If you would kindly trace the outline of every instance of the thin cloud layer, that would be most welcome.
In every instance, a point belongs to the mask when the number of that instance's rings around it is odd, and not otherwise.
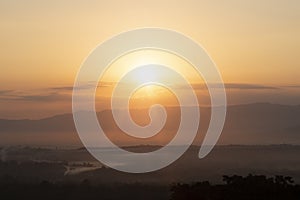
[[[63,86],[59,87],[55,87],[47,88],[48,90],[57,91],[71,91],[75,88],[72,86]],[[100,82],[97,87],[99,88],[104,87],[111,87],[116,84],[113,82]],[[91,84],[87,84],[85,85],[84,85],[76,89],[88,89],[94,86]]]
[[[254,84],[233,83],[224,83],[225,89],[229,89],[246,90],[278,90],[282,88],[280,87],[276,87],[264,85]],[[201,83],[197,84],[192,84],[192,87],[196,90],[206,90],[206,85]],[[223,86],[220,84],[211,84],[212,88],[217,89],[215,88],[220,88]],[[186,89],[188,88],[183,85],[176,85],[177,88],[182,89]]]
[[[40,102],[50,102],[71,101],[73,86],[63,86],[59,87],[53,87],[36,90],[21,91],[15,90],[0,90],[0,101],[9,101]],[[252,84],[234,83],[225,83],[225,87],[228,95],[232,97],[237,95],[237,93],[243,95],[244,91],[248,91],[247,94],[248,97],[253,97],[250,99],[252,101],[256,99],[258,100],[255,102],[260,102],[260,99],[265,96],[275,96],[280,94],[285,96],[285,98],[290,95],[294,100],[295,94],[287,92],[291,89],[296,89],[300,88],[300,86],[296,85],[290,86],[279,86],[277,87],[265,85]],[[98,86],[98,88],[107,88],[112,87],[116,84],[113,82],[101,82]],[[202,84],[192,84],[193,89],[200,92],[203,90],[206,90],[206,85],[201,83]],[[176,85],[176,87],[184,90],[188,88],[183,85]],[[79,89],[87,89],[92,86],[88,84]],[[212,84],[213,88],[218,88],[222,86],[218,84]],[[265,92],[259,94],[258,90],[265,91]],[[234,93],[233,96],[230,93]],[[283,101],[282,104],[286,104]],[[122,86],[125,87],[125,85]]]
[[[42,89],[44,90],[34,91],[26,91],[8,90],[4,90],[0,91],[0,101],[5,101],[12,102],[16,101],[33,102],[45,102],[64,101],[69,101],[71,96],[68,94],[48,91],[47,89]]]

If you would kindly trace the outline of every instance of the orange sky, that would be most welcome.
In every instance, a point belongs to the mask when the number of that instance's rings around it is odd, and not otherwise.
[[[296,95],[299,91],[300,79],[300,61],[299,57],[300,47],[300,2],[296,0],[265,0],[241,1],[237,0],[219,1],[176,1],[172,0],[162,1],[155,0],[151,1],[138,0],[134,1],[75,1],[71,0],[63,1],[41,1],[31,0],[25,1],[5,0],[0,2],[0,106],[1,117],[39,117],[60,112],[70,112],[70,91],[68,87],[72,86],[76,74],[82,62],[90,52],[101,42],[120,32],[141,27],[160,27],[176,30],[192,38],[201,44],[208,52],[219,68],[225,83],[244,84],[266,86],[264,90],[255,89],[244,91],[231,91],[230,103],[244,103],[256,101],[270,101],[276,96],[275,103],[289,103],[296,104],[300,98]],[[270,87],[293,86],[282,90],[274,90]]]

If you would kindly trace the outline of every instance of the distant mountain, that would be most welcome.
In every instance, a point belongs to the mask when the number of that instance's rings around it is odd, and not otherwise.
[[[263,103],[257,103],[255,104],[239,105],[229,106],[228,108],[226,121],[224,129],[218,144],[281,144],[285,143],[294,144],[300,144],[300,106],[292,106]],[[80,141],[77,135],[73,120],[72,114],[64,114],[38,120],[12,120],[0,119],[0,145],[17,144],[39,144],[62,145],[80,145]],[[100,124],[111,140],[119,145],[128,145],[147,144],[164,145],[174,136],[180,121],[180,111],[178,107],[167,107],[168,117],[166,124],[162,132],[146,140],[133,138],[121,132],[114,122],[111,111],[107,110],[97,113]],[[208,126],[210,114],[210,108],[201,108],[201,119],[199,133],[194,143],[200,144]],[[138,124],[146,124],[149,122],[148,113],[148,109],[140,109],[138,110],[132,110],[131,114]]]

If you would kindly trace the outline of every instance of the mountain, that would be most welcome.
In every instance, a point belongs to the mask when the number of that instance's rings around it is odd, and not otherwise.
[[[227,112],[227,116],[223,132],[219,140],[219,144],[281,144],[285,143],[294,144],[300,144],[300,106],[293,106],[263,103],[255,103],[257,104],[238,105],[228,106]],[[20,144],[53,145],[81,145],[80,141],[76,132],[73,120],[72,114],[65,114],[37,120],[14,120],[0,119],[0,145]],[[168,118],[165,126],[163,130],[153,137],[145,139],[133,138],[122,132],[120,130],[114,122],[111,111],[107,110],[97,113],[98,118],[102,127],[109,138],[114,142],[119,145],[153,144],[164,145],[175,135],[180,121],[180,111],[178,107],[167,107]],[[196,144],[200,144],[206,132],[209,122],[210,112],[210,108],[207,107],[201,108],[201,118],[198,136],[195,141]],[[140,109],[136,110],[131,110],[131,114],[134,120],[139,124],[144,125],[149,122],[148,109]]]

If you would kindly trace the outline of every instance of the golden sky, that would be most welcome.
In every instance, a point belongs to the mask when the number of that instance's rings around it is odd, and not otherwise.
[[[30,0],[24,1],[18,0],[1,0],[0,7],[0,95],[8,91],[27,91],[40,90],[44,88],[67,87],[72,86],[78,69],[85,58],[98,44],[114,35],[127,30],[144,27],[158,27],[172,29],[191,37],[205,48],[219,68],[225,83],[254,84],[273,86],[300,86],[300,62],[299,56],[300,48],[300,0],[257,0],[247,1],[233,0],[223,1],[181,0],[154,0],[150,1],[140,0],[132,0],[118,1],[112,0],[92,1],[68,0],[62,1]],[[7,108],[2,108],[1,112],[10,112]],[[6,102],[7,106],[15,105],[14,103]],[[31,98],[37,95],[32,93]],[[51,93],[55,99],[55,93]],[[22,107],[27,104],[23,102]]]

